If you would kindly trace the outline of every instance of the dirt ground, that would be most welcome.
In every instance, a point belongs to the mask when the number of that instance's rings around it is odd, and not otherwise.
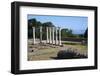
[[[75,49],[75,51],[81,54],[87,55],[88,50],[87,52],[87,46],[78,44],[76,45],[67,44],[63,44],[63,46],[59,46],[50,44],[42,44],[44,43],[40,44],[37,44],[33,45],[29,40],[28,42],[28,56],[27,54],[28,58],[28,61],[41,60],[51,60],[55,58],[53,57],[57,57],[57,53],[61,50],[67,50],[69,48]]]

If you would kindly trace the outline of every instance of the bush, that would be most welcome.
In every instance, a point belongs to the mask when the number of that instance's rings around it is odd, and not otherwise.
[[[76,52],[77,51],[69,49],[67,50],[60,50],[57,55],[57,58],[60,59],[68,59],[81,58],[86,58],[88,57],[84,55]]]

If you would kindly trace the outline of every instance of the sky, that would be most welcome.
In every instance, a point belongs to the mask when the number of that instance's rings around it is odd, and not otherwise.
[[[41,23],[47,22],[51,22],[57,27],[61,27],[62,29],[65,28],[72,29],[73,33],[76,34],[83,34],[87,28],[88,26],[88,17],[78,16],[58,16],[44,15],[34,15],[30,14],[26,17],[28,17],[28,20],[34,18],[38,21],[43,22]]]

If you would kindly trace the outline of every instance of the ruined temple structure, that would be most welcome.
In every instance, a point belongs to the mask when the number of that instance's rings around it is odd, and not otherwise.
[[[46,27],[46,38],[45,42],[46,44],[59,45],[59,46],[62,45],[61,40],[61,28],[59,27]],[[33,27],[33,44],[36,44],[36,38],[35,35],[36,37],[35,32],[36,27]],[[42,26],[39,27],[40,33],[40,43],[43,43],[42,37],[43,31]]]

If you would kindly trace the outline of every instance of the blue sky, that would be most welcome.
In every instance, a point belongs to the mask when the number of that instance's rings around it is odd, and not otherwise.
[[[42,23],[47,22],[52,22],[56,27],[67,28],[74,30],[73,31],[73,33],[77,34],[81,34],[84,33],[88,26],[88,17],[78,16],[57,16],[43,15],[35,15],[29,14],[28,17],[28,19],[36,18],[36,20],[42,22]]]

